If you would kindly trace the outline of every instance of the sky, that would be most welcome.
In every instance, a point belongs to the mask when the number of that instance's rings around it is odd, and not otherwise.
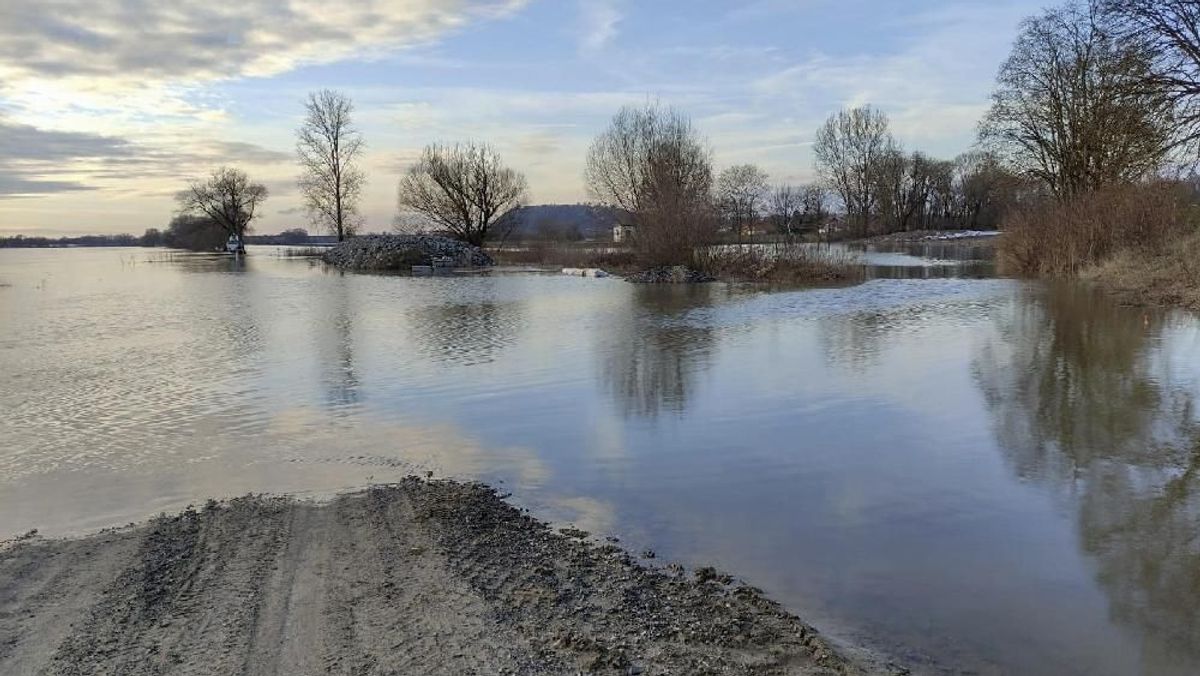
[[[531,204],[588,201],[583,170],[588,145],[622,106],[659,102],[686,113],[711,146],[715,169],[742,163],[758,163],[776,183],[800,183],[813,179],[811,141],[819,124],[842,108],[870,103],[889,115],[895,136],[906,148],[948,158],[971,148],[997,69],[1007,55],[1021,18],[1038,12],[1046,2],[1023,0],[479,0],[241,0],[0,0],[0,234],[137,233],[166,226],[176,209],[174,193],[221,165],[237,166],[268,187],[271,195],[254,230],[266,234],[309,225],[296,186],[295,135],[309,91],[333,88],[351,97],[367,149],[362,161],[368,180],[361,207],[367,231],[387,231],[396,213],[395,185],[426,143],[476,139],[493,144],[509,165],[527,175]]]

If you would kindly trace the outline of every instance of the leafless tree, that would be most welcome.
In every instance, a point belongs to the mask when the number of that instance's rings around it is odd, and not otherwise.
[[[1025,174],[1040,181],[1062,199],[1107,185],[1137,180],[1160,168],[1169,150],[1175,145],[1174,105],[1162,89],[1145,87],[1153,63],[1146,51],[1116,38],[1100,24],[1094,11],[1076,3],[1025,20],[1011,54],[998,75],[991,108],[981,127],[981,138]]]
[[[1147,83],[1166,92],[1176,105],[1177,119],[1183,129],[1177,140],[1181,145],[1191,146],[1194,151],[1200,144],[1200,3],[1195,0],[1093,0],[1120,37],[1133,42],[1148,54],[1152,63]]]
[[[998,227],[1004,212],[1018,202],[1021,180],[1006,169],[995,155],[982,151],[972,151],[959,156],[953,161],[952,184],[953,206],[950,213],[953,221],[961,227],[974,229]]]
[[[770,192],[767,201],[768,219],[774,227],[775,231],[790,236],[794,234],[800,224],[803,203],[801,190],[795,186],[786,184],[776,185]]]
[[[452,145],[433,144],[425,148],[420,159],[400,181],[398,192],[399,211],[417,214],[457,239],[479,246],[493,233],[495,228],[511,221],[503,218],[507,213],[521,205],[527,194],[527,182],[523,175],[506,166],[497,152],[490,145],[474,142],[465,142]]]
[[[768,190],[769,175],[755,164],[742,164],[729,167],[720,173],[716,182],[716,203],[724,221],[740,239],[744,232],[757,221]]]
[[[268,196],[267,188],[261,184],[252,182],[245,172],[235,168],[220,167],[206,180],[193,180],[187,189],[177,194],[176,199],[180,207],[180,213],[207,217],[237,241],[239,250],[244,250],[244,238],[256,214],[257,209]]]
[[[868,232],[871,215],[880,198],[877,191],[879,163],[895,147],[886,115],[868,106],[843,111],[830,117],[818,131],[814,143],[815,166],[819,174],[829,187],[841,198],[848,217],[864,237]]]
[[[353,233],[358,224],[357,206],[364,183],[364,174],[356,164],[364,148],[364,143],[360,133],[352,122],[353,105],[350,99],[342,93],[329,90],[311,93],[306,103],[306,118],[297,132],[297,154],[303,173],[298,183],[313,223],[332,232],[340,242]]]
[[[814,228],[819,228],[829,214],[829,194],[827,188],[818,183],[812,183],[800,187],[801,211],[801,222],[805,225]]]
[[[640,108],[625,107],[614,117],[608,129],[594,140],[588,152],[585,175],[591,195],[602,203],[630,212],[637,228],[636,243],[644,262],[655,265],[691,263],[696,247],[711,240],[713,227],[711,192],[713,182],[709,149],[685,116],[671,109],[650,104]]]

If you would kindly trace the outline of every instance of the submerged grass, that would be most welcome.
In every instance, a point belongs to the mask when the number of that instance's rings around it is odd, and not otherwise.
[[[627,249],[601,246],[589,246],[552,242],[530,242],[512,246],[491,248],[486,252],[501,265],[530,265],[560,267],[599,268],[612,272],[631,272],[637,269],[637,258],[635,253]]]
[[[1136,249],[1121,251],[1106,261],[1083,270],[1079,276],[1110,292],[1124,303],[1154,306],[1175,306],[1200,311],[1200,232],[1193,232],[1172,241],[1170,246],[1151,251]]]
[[[696,255],[698,269],[718,279],[729,281],[743,281],[790,285],[848,282],[862,280],[865,269],[860,258],[850,251],[806,243],[787,242],[765,245],[727,246],[709,247]]]

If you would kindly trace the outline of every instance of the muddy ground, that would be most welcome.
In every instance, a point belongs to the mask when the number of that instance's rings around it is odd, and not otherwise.
[[[614,545],[595,543],[572,531],[558,532],[509,505],[485,485],[412,479],[319,503],[278,497],[246,497],[155,519],[146,524],[65,541],[30,536],[0,545],[0,674],[142,675],[147,674],[580,674],[858,674],[868,669],[851,662],[805,624],[756,592],[706,568],[688,574],[681,567],[648,568]]]

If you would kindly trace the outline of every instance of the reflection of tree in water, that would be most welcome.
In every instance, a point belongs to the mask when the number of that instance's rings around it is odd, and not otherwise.
[[[860,312],[852,314],[834,315],[822,318],[818,325],[818,335],[821,347],[828,360],[856,370],[860,370],[870,365],[877,359],[889,333],[894,331],[903,317],[895,313],[875,312]]]
[[[605,330],[600,355],[603,380],[624,416],[657,417],[664,409],[676,413],[685,411],[698,374],[712,363],[714,340],[712,327],[681,323],[678,318],[691,309],[710,305],[722,288],[715,285],[652,285],[633,289],[631,310],[621,313]]]
[[[437,361],[456,363],[462,365],[475,365],[494,361],[505,348],[512,344],[525,325],[525,312],[521,302],[499,301],[490,296],[471,303],[442,303],[413,307],[406,315],[411,330],[413,344],[427,357]]]
[[[353,322],[357,310],[354,295],[348,288],[350,281],[344,275],[339,275],[329,281],[327,292],[321,295],[323,313],[319,321],[315,323],[318,337],[318,353],[322,366],[322,380],[325,390],[325,400],[328,407],[335,411],[344,411],[357,407],[361,402],[361,382],[356,370],[354,354]]]
[[[1002,447],[1018,476],[1062,488],[1076,498],[1082,545],[1098,562],[1098,579],[1110,598],[1113,616],[1143,631],[1146,666],[1155,671],[1176,660],[1200,660],[1200,456],[1192,387],[1176,380],[1164,365],[1158,341],[1164,329],[1162,318],[1122,309],[1078,287],[1054,287],[1027,292],[999,322],[999,338],[986,346],[975,359],[974,374],[992,413]]]

